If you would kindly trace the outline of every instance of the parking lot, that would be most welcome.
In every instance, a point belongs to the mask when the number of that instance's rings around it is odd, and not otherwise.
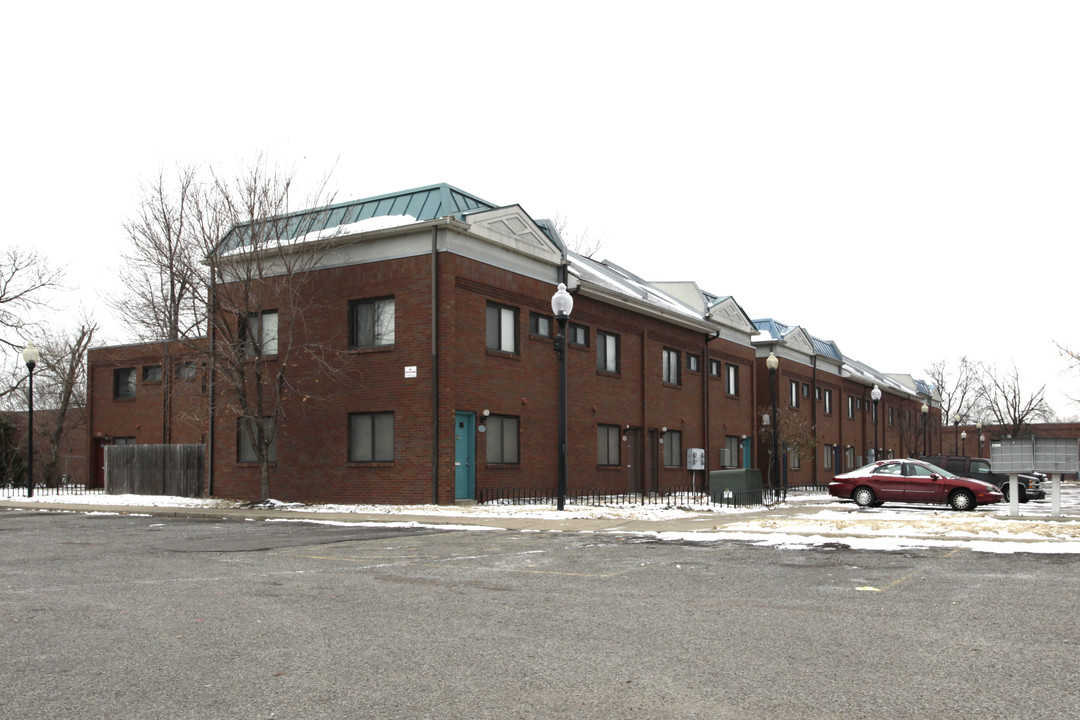
[[[879,718],[1070,718],[1080,697],[1075,600],[1080,589],[1077,555],[983,554],[958,548],[871,552],[828,543],[798,550],[727,540],[692,543],[621,534],[441,530],[0,511],[3,581],[0,593],[0,655],[5,681],[2,716],[25,718],[89,717],[148,718],[559,718],[662,717]]]

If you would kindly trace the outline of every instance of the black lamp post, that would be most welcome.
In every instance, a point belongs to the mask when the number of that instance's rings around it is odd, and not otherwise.
[[[962,442],[961,449],[961,455],[964,456],[966,455],[966,439],[967,435],[966,431],[961,431],[960,437]]]
[[[923,427],[923,455],[925,456],[929,455],[928,434],[928,418],[929,406],[924,402],[921,407]]]
[[[568,293],[564,283],[560,283],[550,302],[559,328],[554,345],[557,356],[558,368],[558,413],[559,435],[558,472],[557,491],[558,495],[557,504],[558,511],[564,510],[567,487],[567,384],[566,325],[573,307],[573,297]]]
[[[777,373],[779,362],[774,353],[772,351],[766,360],[766,366],[769,371],[770,377],[771,402],[772,410],[771,419],[773,452],[772,456],[775,475],[772,479],[773,481],[774,496],[779,500],[780,494],[779,476],[782,475],[778,447],[778,437],[779,433],[777,407]]]
[[[959,448],[959,439],[958,430],[959,424],[961,419],[959,414],[955,414],[953,419],[954,425],[954,454]]]
[[[874,443],[874,459],[875,463],[879,458],[878,437],[878,408],[879,402],[882,396],[882,392],[876,383],[871,391],[871,398],[873,406]]]
[[[982,457],[983,445],[985,438],[982,432],[982,424],[980,420],[976,424],[976,430],[978,437],[979,456]]]
[[[29,371],[28,394],[28,433],[27,437],[28,447],[27,492],[27,497],[33,497],[34,484],[33,477],[33,463],[34,459],[33,442],[34,433],[33,424],[33,371],[39,359],[39,352],[31,342],[22,350],[22,357]]]

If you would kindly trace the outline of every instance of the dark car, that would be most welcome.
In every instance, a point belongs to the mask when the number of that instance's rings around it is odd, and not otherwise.
[[[852,500],[861,507],[878,506],[886,502],[898,502],[928,504],[947,504],[956,510],[972,510],[978,505],[1000,502],[1005,498],[997,487],[989,483],[959,476],[927,462],[911,459],[894,459],[875,462],[851,472],[836,476],[827,488],[831,495]]]
[[[999,488],[1007,501],[1009,498],[1009,474],[994,472],[991,467],[991,460],[984,458],[957,456],[934,455],[921,458],[925,462],[941,467],[957,475],[990,483]],[[1018,475],[1018,502],[1025,503],[1031,500],[1040,500],[1046,498],[1046,492],[1041,487],[1041,480],[1045,477],[1040,474],[1022,473]]]

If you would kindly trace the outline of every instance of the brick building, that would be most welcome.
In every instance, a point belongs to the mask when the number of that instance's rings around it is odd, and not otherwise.
[[[304,275],[304,314],[289,315],[290,292],[268,290],[257,309],[224,317],[228,335],[261,348],[248,362],[266,377],[285,362],[289,373],[273,422],[271,496],[306,502],[451,503],[490,489],[553,489],[557,473],[557,365],[550,298],[562,280],[575,298],[568,328],[568,484],[571,489],[658,491],[703,484],[705,474],[687,469],[687,449],[705,449],[708,468],[768,466],[760,411],[771,399],[765,359],[771,351],[782,359],[777,379],[790,410],[817,426],[813,452],[805,458],[788,455],[789,483],[822,483],[867,455],[873,436],[866,400],[875,382],[882,390],[882,451],[901,454],[914,446],[905,425],[930,394],[926,386],[874,372],[800,329],[765,321],[754,324],[734,298],[703,291],[693,282],[651,283],[618,266],[569,251],[551,223],[532,219],[519,205],[500,207],[445,184],[294,213],[287,221],[331,240]],[[162,344],[96,349],[90,359],[91,453],[110,442],[206,442],[209,462],[208,490],[216,496],[258,498],[261,467],[252,459],[250,437],[230,405],[221,373]],[[227,236],[220,252],[243,250],[243,231]]]
[[[782,437],[791,437],[792,428],[802,433],[797,449],[781,445],[782,467],[791,485],[825,484],[835,475],[852,470],[878,458],[918,456],[941,433],[941,409],[929,385],[908,375],[886,374],[843,354],[835,342],[816,338],[803,327],[787,325],[772,319],[759,319],[754,322],[760,333],[754,340],[760,364],[772,353],[777,359],[776,390]],[[757,466],[767,469],[771,452],[768,428],[763,428]],[[759,376],[758,396],[771,403],[771,377],[764,366]],[[875,387],[882,393],[874,406]]]

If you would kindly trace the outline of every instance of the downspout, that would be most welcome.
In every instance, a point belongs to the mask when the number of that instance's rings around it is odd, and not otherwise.
[[[719,338],[722,333],[718,330],[710,337],[706,337],[703,356],[706,364],[702,369],[703,385],[704,431],[704,437],[706,456],[706,469],[702,484],[703,489],[708,486],[708,475],[711,457],[711,434],[710,411],[710,372],[709,343]]]
[[[208,363],[207,372],[208,416],[208,429],[206,443],[207,482],[205,492],[207,497],[213,497],[214,481],[215,398],[216,378],[216,282],[215,266],[211,263],[210,274],[210,286],[208,290]]]
[[[811,456],[812,462],[812,482],[813,486],[818,487],[818,394],[817,353],[812,356],[812,385],[813,385],[811,398],[813,443]]]
[[[432,227],[431,264],[431,352],[432,374],[432,426],[431,430],[432,442],[431,454],[432,474],[431,481],[432,503],[437,505],[439,500],[438,495],[439,447],[439,380],[438,347],[438,230],[437,225]]]

